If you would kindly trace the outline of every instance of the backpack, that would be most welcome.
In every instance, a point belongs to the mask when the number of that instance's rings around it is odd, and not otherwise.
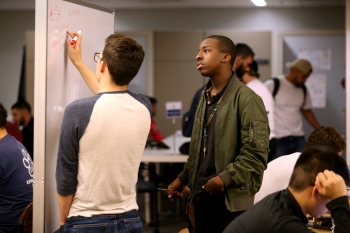
[[[196,110],[200,100],[201,94],[204,88],[205,87],[201,87],[196,93],[193,98],[192,101],[191,105],[190,110],[183,115],[182,120],[182,133],[184,137],[191,137],[193,125],[194,125],[194,122]]]
[[[279,89],[280,84],[280,80],[276,77],[272,78],[271,78],[274,82],[274,88],[272,94],[272,95],[275,100],[275,95],[276,95]],[[303,95],[303,100],[302,107],[305,103],[306,95],[306,87],[303,83],[302,88],[304,96]]]

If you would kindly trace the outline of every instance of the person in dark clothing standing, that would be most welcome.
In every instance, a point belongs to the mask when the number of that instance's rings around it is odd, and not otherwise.
[[[333,233],[342,233],[349,232],[350,226],[350,212],[346,187],[350,183],[347,165],[344,159],[338,155],[336,151],[326,147],[309,147],[303,151],[296,163],[287,189],[271,194],[263,199],[229,224],[223,233],[269,233],[273,232],[278,233],[310,233],[306,225],[308,221],[305,215],[309,214],[313,217],[318,218],[324,214],[329,210],[334,220],[335,228]]]
[[[232,40],[224,36],[214,35],[208,37],[201,43],[196,57],[198,69],[202,76],[210,78],[201,95],[196,112],[190,145],[189,158],[182,171],[178,176],[168,187],[168,197],[182,196],[185,188],[188,183],[191,193],[189,199],[194,205],[194,213],[196,233],[222,232],[231,221],[253,205],[254,196],[261,184],[263,172],[266,167],[268,151],[269,131],[268,120],[265,108],[261,99],[257,94],[237,79],[232,71],[232,67],[236,56],[236,49]]]
[[[31,107],[28,102],[23,101],[15,103],[12,107],[12,112],[13,122],[19,126],[23,126],[22,131],[22,136],[23,144],[31,156],[32,160],[34,160],[33,148],[34,136],[34,119],[32,115],[31,114]]]

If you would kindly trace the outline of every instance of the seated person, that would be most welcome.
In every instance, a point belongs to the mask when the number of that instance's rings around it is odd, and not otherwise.
[[[1,224],[17,224],[22,212],[25,208],[33,199],[33,189],[32,185],[33,181],[33,162],[25,147],[12,136],[7,133],[6,128],[6,124],[7,112],[0,102],[0,233],[9,232],[17,232],[15,227],[1,226]]]
[[[259,191],[255,196],[254,203],[258,202],[266,196],[277,191],[284,189],[288,186],[288,183],[292,174],[294,165],[298,158],[301,152],[297,152],[289,155],[282,156],[268,163],[267,169],[265,171],[263,177],[263,181],[261,187]],[[312,132],[308,138],[306,144],[306,148],[314,146],[327,146],[337,151],[340,156],[346,147],[345,142],[339,133],[332,127],[320,127]]]
[[[150,130],[149,138],[146,146],[155,147],[159,149],[169,149],[169,146],[162,142],[164,138],[154,119],[155,116],[157,112],[157,99],[153,97],[147,97],[149,98],[152,105],[151,123]]]
[[[150,99],[152,106],[152,113],[151,122],[150,135],[153,141],[154,141],[158,142],[163,140],[164,138],[154,119],[155,116],[157,112],[157,102],[156,98],[151,97],[147,97]]]
[[[346,185],[350,184],[347,165],[344,159],[328,147],[319,147],[309,147],[303,150],[296,163],[287,189],[279,191],[269,195],[246,211],[229,224],[223,233],[269,233],[273,232],[278,233],[310,233],[306,225],[308,221],[306,214],[308,214],[315,218],[319,218],[329,210],[334,220],[335,228],[334,233],[349,232],[350,226],[350,210],[347,196]]]
[[[7,121],[6,124],[6,129],[8,133],[9,134],[16,138],[16,140],[17,140],[22,143],[23,142],[22,139],[22,134],[19,127],[15,124],[11,122]]]

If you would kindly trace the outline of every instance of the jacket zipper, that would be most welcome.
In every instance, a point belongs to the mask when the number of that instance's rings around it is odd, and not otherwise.
[[[250,121],[250,133],[249,142],[251,145],[251,146],[255,147],[255,137],[254,126],[254,122],[252,121]]]

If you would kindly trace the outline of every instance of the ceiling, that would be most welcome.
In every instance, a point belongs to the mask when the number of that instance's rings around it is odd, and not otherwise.
[[[114,9],[137,9],[144,8],[142,9],[163,8],[206,8],[233,7],[257,7],[249,0],[88,0],[88,1],[98,5]],[[345,6],[345,0],[265,0],[267,4],[267,7],[322,7],[341,6]],[[35,6],[35,0],[0,0],[0,10],[34,10]]]

